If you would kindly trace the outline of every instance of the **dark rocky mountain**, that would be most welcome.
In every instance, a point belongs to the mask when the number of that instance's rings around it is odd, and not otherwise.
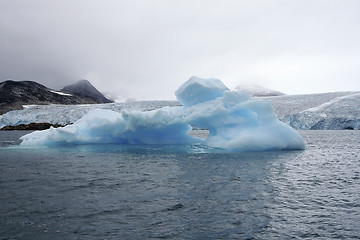
[[[81,80],[74,84],[70,85],[69,85],[60,90],[61,92],[70,93],[76,94],[82,96],[91,97],[98,100],[99,102],[104,103],[108,103],[112,102],[112,101],[108,99],[101,93],[87,80]]]
[[[23,109],[23,105],[31,105],[35,104],[39,105],[54,104],[93,104],[98,103],[109,102],[100,100],[97,97],[76,94],[74,93],[70,94],[57,91],[50,89],[45,86],[33,81],[16,81],[8,80],[0,83],[0,114],[3,114],[9,111]]]

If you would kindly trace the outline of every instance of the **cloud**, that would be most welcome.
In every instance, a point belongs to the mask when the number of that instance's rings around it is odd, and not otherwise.
[[[346,90],[346,86],[351,86],[348,90],[360,89],[357,66],[360,62],[360,34],[358,10],[360,6],[360,1],[284,1],[280,0],[274,1],[215,1],[195,0],[191,1],[139,0],[127,1],[71,0],[35,0],[31,1],[9,0],[1,0],[0,8],[0,80],[11,79],[27,79],[36,80],[54,88],[59,88],[76,80],[86,78],[102,91],[120,91],[128,97],[140,99],[165,99],[174,98],[173,93],[179,85],[193,75],[219,78],[231,87],[246,81],[255,81],[268,87],[290,93],[335,90]]]

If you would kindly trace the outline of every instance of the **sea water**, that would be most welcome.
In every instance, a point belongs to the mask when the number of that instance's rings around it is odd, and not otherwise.
[[[233,153],[216,149],[209,149],[199,146],[168,145],[164,146],[82,145],[51,148],[20,148],[18,138],[26,132],[0,132],[0,239],[276,239],[360,239],[360,131],[300,131],[308,148],[302,151],[287,151],[248,153]],[[194,135],[207,133],[199,131]]]

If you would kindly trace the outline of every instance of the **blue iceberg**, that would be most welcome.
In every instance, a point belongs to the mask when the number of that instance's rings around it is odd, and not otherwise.
[[[305,144],[299,133],[284,123],[279,121],[270,102],[253,98],[245,92],[231,91],[218,79],[204,79],[192,77],[179,88],[175,93],[182,106],[178,107],[166,107],[148,112],[136,111],[127,111],[117,112],[101,109],[93,110],[71,125],[61,128],[51,128],[47,130],[33,132],[22,137],[22,146],[81,144],[203,144],[207,146],[238,151],[296,150],[305,149]],[[187,134],[193,126],[209,130],[209,136],[205,139],[194,137]]]

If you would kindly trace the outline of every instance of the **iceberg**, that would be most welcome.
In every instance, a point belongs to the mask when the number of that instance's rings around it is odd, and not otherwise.
[[[212,147],[240,151],[296,150],[305,149],[305,144],[299,133],[285,123],[279,121],[270,102],[259,99],[252,98],[248,93],[229,90],[219,79],[203,79],[196,77],[192,77],[179,88],[175,93],[182,106],[168,107],[147,111],[126,110],[119,112],[103,109],[97,109],[90,111],[73,124],[60,128],[51,128],[47,130],[33,132],[22,137],[21,145],[26,146],[77,144],[200,144]],[[210,130],[207,139],[196,138],[187,134],[193,126]]]

